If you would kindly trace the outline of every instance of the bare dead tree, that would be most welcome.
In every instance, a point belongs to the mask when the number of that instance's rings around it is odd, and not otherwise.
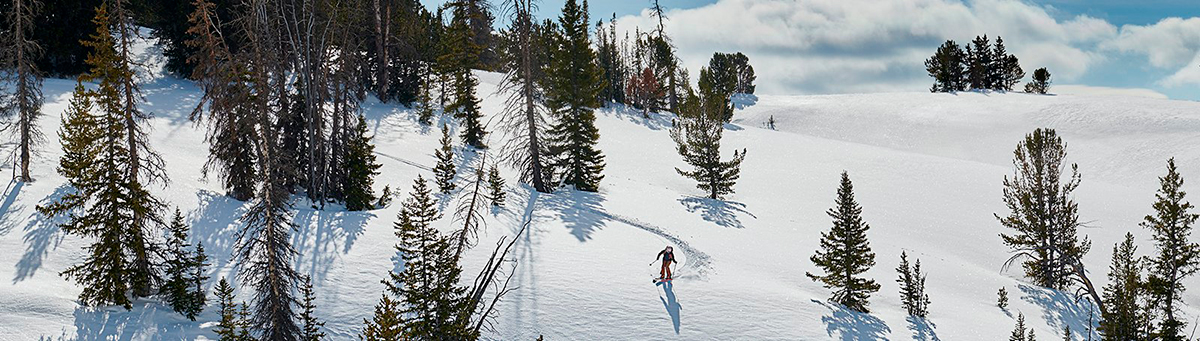
[[[13,90],[0,105],[0,117],[16,116],[15,127],[2,127],[16,129],[12,132],[17,140],[17,150],[16,167],[20,172],[16,179],[23,182],[33,181],[28,167],[35,147],[42,142],[44,137],[37,124],[43,100],[41,89],[42,77],[35,62],[42,53],[42,49],[32,36],[34,21],[43,6],[39,0],[12,0],[9,9],[4,15],[9,26],[0,31],[0,45],[6,46],[0,53],[0,82],[12,86]]]
[[[539,47],[534,44],[532,11],[536,10],[536,0],[513,0],[508,8],[513,27],[508,33],[516,51],[510,51],[508,72],[500,84],[501,92],[509,94],[500,115],[500,128],[507,140],[501,149],[501,158],[519,172],[519,181],[531,184],[539,192],[551,192],[550,173],[546,167],[543,153],[545,149],[542,133],[546,125],[545,116],[549,113],[543,100],[544,96],[543,91],[537,84],[540,80],[540,70],[545,61],[539,59],[535,52]]]

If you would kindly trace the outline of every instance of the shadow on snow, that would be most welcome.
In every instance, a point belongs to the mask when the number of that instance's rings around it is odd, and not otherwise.
[[[890,333],[891,331],[884,321],[872,315],[851,310],[844,307],[816,300],[811,301],[830,310],[830,314],[821,318],[822,323],[826,324],[827,335],[833,337],[836,332],[842,341],[857,340],[877,340],[886,339],[885,335]]]
[[[758,218],[745,209],[747,205],[731,201],[727,201],[696,197],[686,197],[677,200],[690,212],[693,213],[700,212],[703,219],[723,227],[738,228],[745,228],[738,216],[743,214],[748,216],[754,220]]]

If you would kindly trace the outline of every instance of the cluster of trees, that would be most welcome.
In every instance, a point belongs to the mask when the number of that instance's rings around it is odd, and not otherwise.
[[[952,40],[948,40],[938,47],[934,55],[925,61],[926,71],[935,80],[930,92],[952,92],[970,90],[986,90],[1009,91],[1024,78],[1025,74],[1020,65],[1017,56],[1007,53],[1002,37],[998,37],[993,45],[985,34],[984,36],[978,36],[963,48]]]
[[[995,215],[1001,224],[1012,230],[1013,234],[1001,234],[1002,241],[1014,252],[1004,267],[1020,260],[1026,276],[1036,284],[1058,290],[1076,289],[1082,295],[1087,295],[1098,307],[1101,313],[1099,332],[1108,340],[1185,340],[1184,331],[1185,322],[1178,317],[1179,297],[1185,291],[1182,281],[1200,271],[1200,245],[1189,241],[1192,226],[1200,216],[1189,211],[1194,207],[1186,201],[1182,178],[1171,158],[1167,163],[1167,174],[1159,179],[1161,185],[1153,205],[1154,213],[1145,217],[1142,226],[1152,231],[1157,253],[1138,258],[1132,234],[1127,234],[1124,241],[1114,246],[1108,284],[1099,291],[1088,277],[1082,257],[1090,250],[1091,242],[1078,236],[1079,221],[1078,206],[1072,194],[1081,182],[1077,165],[1070,165],[1070,174],[1066,174],[1066,145],[1053,129],[1037,129],[1018,144],[1014,154],[1014,175],[1004,179],[1004,201],[1010,212],[1007,216]],[[1000,305],[1002,309],[1007,300],[1002,288]]]
[[[833,220],[833,225],[829,231],[821,234],[820,249],[809,259],[822,270],[823,274],[805,273],[809,278],[834,291],[829,301],[859,312],[868,313],[869,296],[880,289],[880,285],[872,279],[861,276],[876,264],[875,254],[871,249],[867,233],[871,227],[861,218],[862,208],[854,197],[854,186],[848,174],[843,171],[834,206],[826,212]],[[922,272],[919,259],[911,267],[906,252],[902,252],[897,270],[898,274],[897,282],[900,286],[901,304],[910,316],[922,318],[928,316],[929,297],[925,290],[926,273]]]

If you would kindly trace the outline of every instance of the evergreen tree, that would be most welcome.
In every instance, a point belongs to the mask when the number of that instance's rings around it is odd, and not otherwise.
[[[916,261],[915,267],[910,267],[907,257],[906,252],[902,252],[900,265],[897,269],[898,275],[897,283],[900,283],[900,290],[902,307],[906,309],[909,315],[919,317],[925,317],[928,313],[927,307],[930,302],[928,295],[924,292],[925,274],[921,273],[919,260]]]
[[[360,114],[346,149],[346,156],[344,168],[346,172],[346,182],[344,186],[346,206],[348,210],[355,211],[370,209],[377,199],[372,188],[374,183],[374,177],[379,174],[378,169],[382,166],[376,162],[376,157],[374,153],[374,146],[371,141],[372,137],[368,136],[368,130],[365,118]]]
[[[1068,326],[1064,326],[1064,341],[1072,341],[1070,327]]]
[[[479,63],[480,48],[476,43],[475,34],[470,25],[472,5],[470,1],[451,2],[454,16],[447,31],[445,46],[449,49],[447,55],[438,61],[446,63],[453,79],[453,101],[445,107],[445,111],[452,113],[461,120],[462,136],[464,144],[477,148],[486,148],[483,143],[485,132],[481,120],[480,102],[475,93],[478,81],[470,69]]]
[[[686,171],[676,168],[677,173],[697,181],[697,188],[705,191],[710,199],[720,199],[726,195],[733,193],[733,187],[740,176],[740,164],[745,159],[746,150],[735,151],[732,159],[728,161],[720,161],[720,141],[723,135],[724,127],[722,119],[724,104],[724,99],[706,94],[702,99],[690,93],[681,105],[679,119],[675,121],[670,133],[677,146],[677,151],[694,170]]]
[[[440,141],[441,146],[435,153],[435,158],[437,159],[437,163],[434,169],[435,181],[440,191],[445,194],[448,194],[456,188],[454,181],[456,174],[455,166],[453,162],[454,154],[452,146],[452,139],[447,126],[443,124],[442,131],[442,138]]]
[[[861,218],[861,208],[854,198],[853,186],[847,172],[843,172],[834,207],[826,212],[834,220],[830,232],[822,233],[821,248],[809,259],[817,266],[823,269],[824,275],[816,275],[806,272],[806,276],[822,283],[824,287],[835,290],[829,301],[866,314],[870,294],[879,290],[880,286],[874,280],[858,277],[875,265],[875,255],[871,250],[866,234],[870,227]]]
[[[192,38],[186,41],[187,50],[193,51],[188,60],[191,76],[204,93],[200,101],[189,116],[192,121],[207,121],[208,127],[205,138],[209,145],[209,157],[202,170],[205,175],[215,169],[229,196],[240,201],[249,200],[253,195],[256,175],[254,148],[254,122],[250,107],[244,99],[248,90],[244,84],[246,76],[245,66],[236,64],[219,30],[218,7],[208,0],[197,0],[193,2],[195,9],[187,19],[191,26],[185,32]]]
[[[203,310],[204,304],[204,293],[197,283],[201,283],[207,278],[202,276],[205,259],[202,249],[198,248],[195,253],[186,251],[189,227],[184,223],[182,213],[177,208],[168,229],[169,233],[166,246],[167,258],[165,264],[166,281],[160,287],[159,292],[171,307],[175,311],[194,321],[197,314]]]
[[[405,322],[401,313],[401,309],[400,302],[393,300],[389,295],[384,294],[376,305],[373,316],[371,320],[364,319],[364,329],[359,338],[364,341],[398,341],[409,340],[408,335],[404,333],[403,328]]]
[[[1025,321],[1023,313],[1019,313],[1017,323],[1014,329],[1010,335],[1009,341],[1026,341],[1030,339],[1027,336],[1027,330],[1025,325]]]
[[[435,113],[434,101],[431,94],[433,84],[427,79],[423,79],[416,101],[418,120],[418,122],[424,125],[431,125],[433,117]]]
[[[326,334],[320,330],[324,327],[324,322],[318,320],[314,314],[315,308],[315,297],[312,282],[310,276],[303,276],[303,280],[300,289],[302,300],[298,303],[301,310],[299,317],[303,325],[299,340],[304,341],[318,341],[325,338]]]
[[[248,334],[246,317],[244,304],[235,303],[235,299],[234,288],[227,282],[225,278],[221,278],[214,290],[218,302],[220,319],[214,329],[220,341],[248,341],[252,340]]]
[[[1007,64],[1009,56],[1004,45],[1002,37],[997,36],[991,51],[991,60],[987,67],[987,78],[988,88],[994,90],[1007,90],[1006,83],[1008,65]]]
[[[1190,210],[1195,207],[1185,200],[1186,192],[1181,189],[1184,182],[1176,167],[1173,157],[1167,161],[1167,174],[1160,178],[1161,187],[1156,195],[1155,214],[1145,216],[1142,226],[1151,230],[1157,253],[1148,260],[1150,274],[1148,282],[1152,295],[1162,314],[1162,319],[1159,324],[1159,337],[1163,340],[1185,340],[1184,329],[1187,323],[1176,316],[1185,290],[1184,280],[1200,271],[1200,244],[1189,242],[1192,226],[1200,216]]]
[[[39,0],[12,0],[1,19],[7,26],[0,30],[0,44],[6,47],[0,51],[0,78],[0,90],[5,84],[12,87],[11,93],[7,94],[0,93],[0,118],[16,115],[16,120],[8,127],[16,139],[16,152],[18,173],[17,180],[24,182],[33,181],[29,167],[36,146],[41,143],[44,137],[38,126],[43,101],[41,73],[36,64],[36,60],[42,55],[40,44],[31,37],[35,34],[35,21],[43,6]]]
[[[1030,93],[1043,94],[1047,94],[1049,90],[1049,86],[1051,82],[1051,75],[1045,67],[1043,67],[1035,70],[1032,76],[1032,80],[1025,85],[1025,92]]]
[[[461,272],[456,263],[450,241],[438,233],[430,224],[441,217],[424,179],[419,176],[414,183],[412,195],[404,203],[395,226],[400,241],[396,249],[401,252],[404,265],[403,272],[391,274],[391,281],[386,283],[389,293],[400,300],[404,319],[404,333],[416,339],[457,339],[467,337],[467,327],[462,315],[464,289],[456,286]]]
[[[707,68],[701,68],[698,83],[700,95],[705,101],[705,105],[710,106],[710,110],[724,123],[728,123],[732,120],[734,108],[730,99],[737,87],[737,73],[734,54],[714,53]]]
[[[624,91],[627,71],[624,64],[624,60],[619,48],[616,27],[615,12],[606,27],[604,20],[598,21],[596,25],[597,49],[597,63],[602,72],[605,87],[601,91],[599,95],[604,102],[625,103]]]
[[[1109,284],[1105,286],[1102,304],[1107,306],[1107,315],[1102,317],[1099,328],[1100,332],[1109,340],[1140,340],[1145,339],[1145,332],[1143,327],[1149,318],[1144,314],[1143,307],[1147,300],[1147,288],[1141,277],[1143,266],[1140,259],[1135,256],[1136,248],[1132,233],[1127,233],[1123,242],[1114,245],[1112,259],[1108,274]]]
[[[1001,287],[998,292],[998,298],[997,305],[1001,310],[1006,310],[1008,305],[1008,296],[1005,287]]]
[[[990,76],[990,71],[993,61],[992,49],[989,41],[986,35],[981,37],[977,36],[971,43],[972,48],[968,49],[968,80],[971,89],[982,90],[991,89]]]
[[[191,297],[190,306],[195,308],[193,311],[197,314],[202,312],[207,303],[207,294],[203,284],[210,278],[206,274],[206,268],[210,265],[202,243],[197,243],[195,251],[192,260],[192,272],[189,278],[191,282]]]
[[[1038,285],[1055,289],[1065,289],[1078,274],[1075,267],[1090,248],[1090,242],[1085,238],[1081,241],[1076,231],[1079,227],[1078,206],[1071,195],[1081,182],[1077,165],[1070,165],[1071,176],[1062,184],[1065,167],[1066,147],[1053,129],[1038,128],[1019,143],[1014,153],[1014,176],[1004,178],[1004,201],[1010,212],[1008,216],[994,215],[1002,225],[1013,230],[1014,234],[1001,234],[1004,243],[1013,250],[1014,255],[1004,263],[1006,267],[1018,259],[1027,259],[1022,263],[1026,276]]]
[[[79,300],[88,305],[112,304],[131,308],[130,297],[149,297],[160,280],[159,270],[151,259],[151,230],[162,225],[158,212],[163,205],[144,188],[137,171],[140,159],[133,147],[144,147],[140,129],[136,127],[138,114],[130,96],[136,96],[136,88],[131,89],[132,75],[126,56],[120,55],[110,27],[118,26],[108,14],[107,6],[101,5],[93,22],[97,28],[93,39],[83,42],[94,49],[87,60],[93,69],[80,80],[98,82],[96,90],[84,91],[78,86],[71,108],[64,119],[66,124],[87,124],[91,127],[64,126],[60,134],[66,155],[60,161],[60,171],[76,191],[38,209],[45,216],[66,216],[68,220],[60,225],[64,232],[96,240],[86,249],[89,253],[83,263],[70,267],[61,274],[84,286]],[[153,152],[142,155],[153,159]]]
[[[498,207],[504,206],[506,193],[504,188],[505,182],[501,176],[497,167],[494,164],[490,169],[488,174],[489,198],[493,206]]]
[[[559,20],[560,31],[550,60],[546,93],[546,100],[556,120],[548,132],[550,139],[548,154],[554,159],[553,167],[561,176],[563,184],[572,186],[581,191],[596,192],[603,177],[604,155],[595,147],[600,136],[595,124],[594,108],[600,105],[599,94],[604,85],[600,68],[595,63],[596,57],[589,41],[587,0],[581,8],[575,0],[567,0]]]
[[[964,77],[965,72],[963,68],[965,60],[965,54],[957,44],[953,40],[948,40],[936,50],[934,55],[925,61],[926,69],[930,77],[934,78],[934,83],[930,90],[932,92],[952,92],[965,90],[966,86],[962,81]]]

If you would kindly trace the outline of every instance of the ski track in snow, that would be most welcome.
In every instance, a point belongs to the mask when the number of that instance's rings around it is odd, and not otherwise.
[[[683,240],[666,232],[663,228],[643,222],[635,218],[599,211],[595,211],[596,214],[611,220],[615,221],[649,232],[669,241],[685,253],[685,262],[674,272],[683,274],[674,278],[698,278],[703,279],[710,268],[710,257],[705,253],[693,247]],[[695,274],[690,274],[693,270]]]

